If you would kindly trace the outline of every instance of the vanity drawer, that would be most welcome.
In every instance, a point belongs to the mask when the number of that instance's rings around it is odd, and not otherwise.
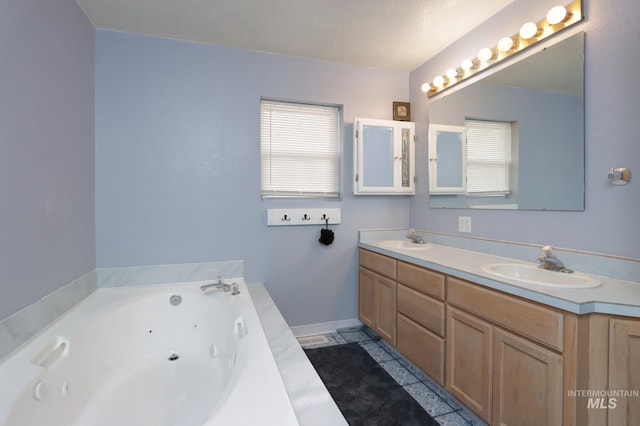
[[[445,340],[429,331],[400,313],[397,320],[397,346],[398,350],[419,368],[444,387]]]
[[[363,249],[359,249],[359,261],[361,266],[395,280],[396,278],[396,265],[397,261],[395,259]]]
[[[420,292],[435,298],[444,302],[445,296],[445,275],[437,272],[400,261],[398,263],[398,280],[399,282]]]
[[[562,313],[535,303],[529,302],[455,278],[447,277],[448,302],[467,311],[490,320],[504,328],[514,331],[562,352],[563,348],[563,337],[564,317]]]
[[[444,303],[434,299],[400,283],[397,288],[397,308],[399,312],[441,337],[444,337],[445,329],[445,310]]]

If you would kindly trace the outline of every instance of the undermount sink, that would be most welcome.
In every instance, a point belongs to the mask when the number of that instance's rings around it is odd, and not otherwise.
[[[375,243],[379,246],[384,248],[397,249],[422,250],[431,248],[431,244],[422,244],[414,243],[409,240],[385,240]]]
[[[597,287],[602,284],[598,279],[578,273],[568,273],[546,270],[530,264],[507,263],[483,265],[481,269],[485,272],[496,276],[526,283],[550,287],[587,288]]]

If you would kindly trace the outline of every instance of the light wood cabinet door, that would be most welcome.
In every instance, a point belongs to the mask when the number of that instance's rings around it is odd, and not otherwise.
[[[493,353],[494,363],[492,424],[516,426],[557,425],[562,425],[563,381],[563,363],[562,356],[534,343],[502,330],[495,328]]]
[[[376,276],[375,289],[375,332],[394,346],[396,346],[396,281],[380,276]]]
[[[609,335],[609,390],[640,390],[640,321],[629,320],[611,319]],[[640,402],[636,396],[615,398],[615,408],[608,408],[608,425],[640,425]],[[611,407],[612,400],[607,400],[604,405]]]
[[[477,415],[489,424],[491,420],[492,358],[492,342],[493,326],[487,322],[457,309],[447,307],[447,321],[446,388],[451,394],[462,402]]]
[[[369,270],[392,279],[395,280],[397,275],[397,261],[393,258],[376,253],[363,249],[359,249],[359,265]]]
[[[445,301],[445,275],[439,272],[433,271],[422,267],[399,261],[397,264],[397,282],[440,301]]]
[[[441,385],[444,385],[445,344],[445,340],[420,325],[409,318],[399,313],[398,315],[397,334],[397,349],[424,372]]]
[[[398,283],[397,292],[397,306],[398,312],[403,314],[420,325],[441,337],[445,337],[445,304],[410,288]]]
[[[372,329],[374,329],[375,312],[375,282],[376,274],[364,268],[359,268],[359,319],[367,326]]]

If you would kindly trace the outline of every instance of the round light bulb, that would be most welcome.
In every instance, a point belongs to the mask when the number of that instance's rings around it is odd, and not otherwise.
[[[453,69],[455,68],[451,68],[446,71],[446,75],[449,80],[452,80],[457,78],[458,74],[457,70]]]
[[[522,39],[527,40],[533,38],[538,33],[538,29],[536,24],[532,22],[528,22],[523,25],[520,30],[519,34]]]
[[[488,48],[482,48],[478,53],[478,59],[479,59],[483,62],[487,62],[493,59],[494,53],[492,49]]]
[[[472,60],[468,59],[464,59],[461,64],[461,68],[465,71],[468,71],[473,68],[474,64],[473,64]]]
[[[431,87],[429,83],[424,83],[421,87],[421,91],[425,93],[426,93],[430,90],[430,86]]]
[[[433,79],[433,85],[437,88],[443,88],[444,86],[445,81],[443,77],[440,74]]]
[[[556,6],[550,9],[546,17],[547,22],[552,25],[558,24],[564,21],[567,17],[567,9],[563,6]]]
[[[504,37],[499,40],[497,44],[497,48],[500,52],[505,53],[512,49],[514,46],[514,40],[510,37]]]

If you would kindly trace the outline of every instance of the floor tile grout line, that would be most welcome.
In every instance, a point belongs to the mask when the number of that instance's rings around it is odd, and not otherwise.
[[[423,382],[422,381],[414,375],[414,374],[399,363],[398,363],[408,374],[416,380],[415,382],[402,384],[398,382],[396,378],[392,376],[396,382],[397,383],[402,387],[411,385],[419,383]],[[397,362],[397,359],[393,359],[391,360],[378,362],[379,366],[380,365],[384,363],[389,363],[394,361]]]

